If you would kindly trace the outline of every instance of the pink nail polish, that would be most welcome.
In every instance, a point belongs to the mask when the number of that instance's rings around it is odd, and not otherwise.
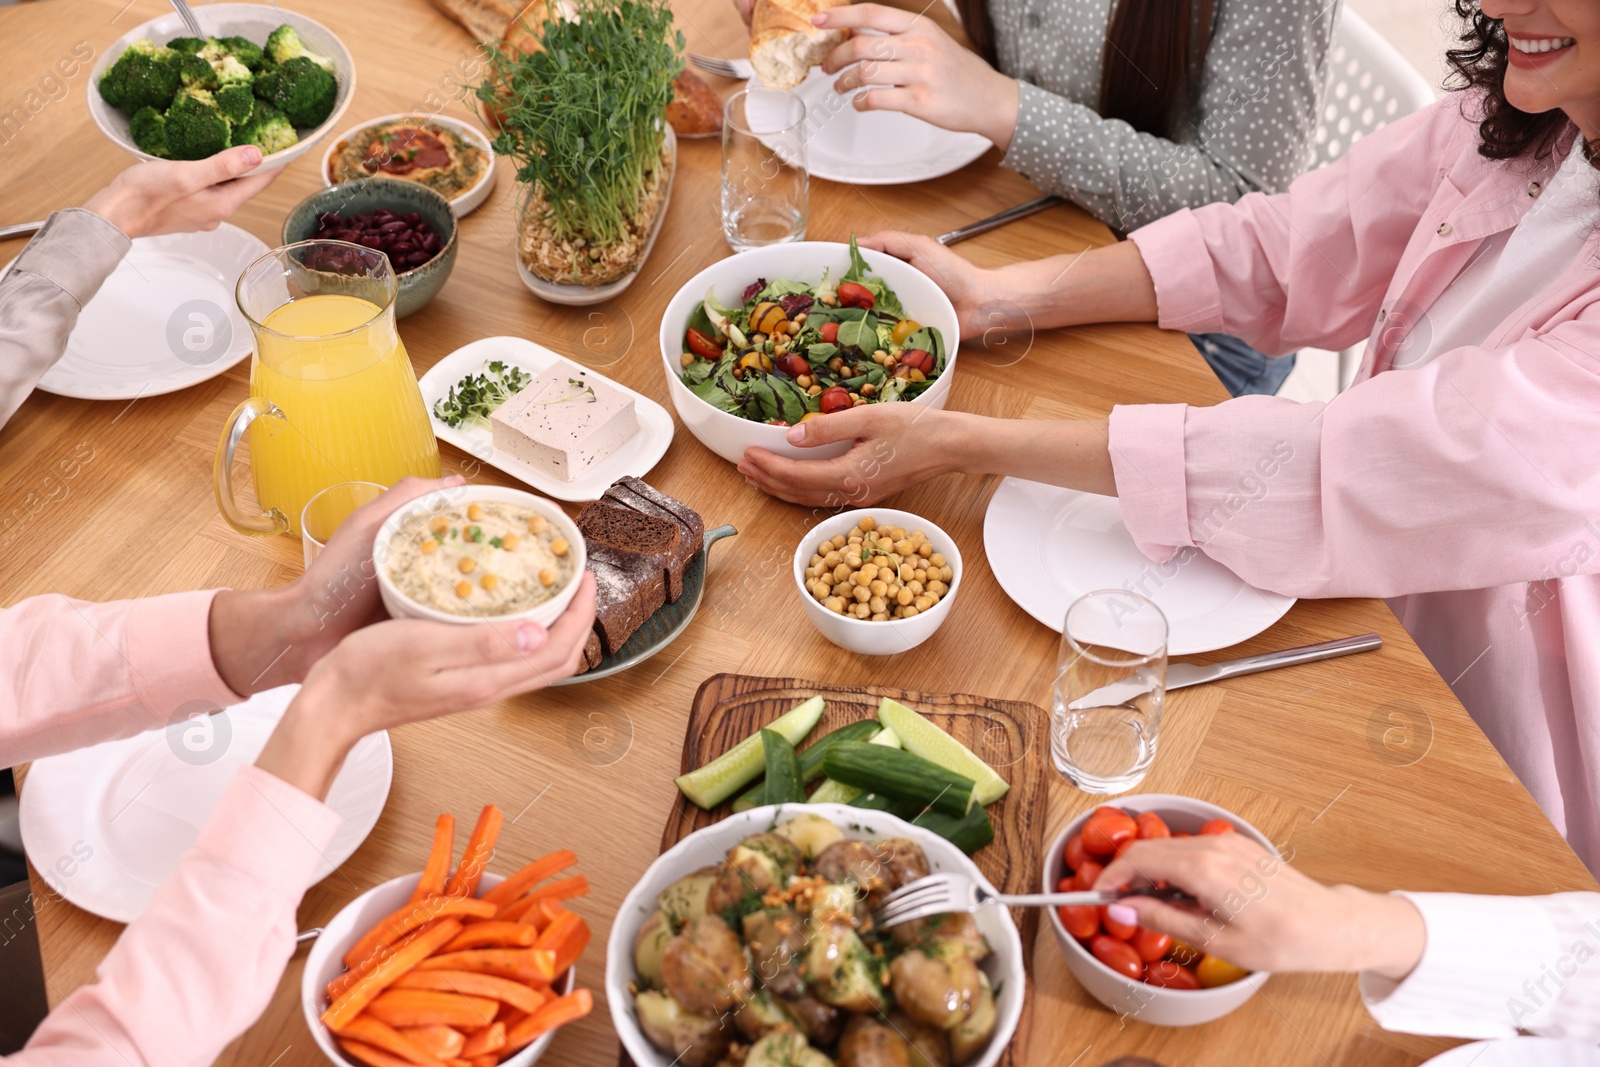
[[[1122,924],[1137,924],[1139,916],[1135,908],[1119,903],[1107,905],[1107,917],[1113,921]]]

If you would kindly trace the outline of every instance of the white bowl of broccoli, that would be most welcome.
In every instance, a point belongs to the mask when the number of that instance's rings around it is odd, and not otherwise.
[[[108,138],[138,159],[197,159],[240,144],[257,143],[265,156],[257,171],[277,169],[303,154],[335,127],[353,97],[356,78],[352,57],[343,43],[321,23],[275,6],[221,2],[194,8],[206,38],[193,38],[176,12],[139,24],[104,51],[94,66],[87,90],[89,109],[95,123]]]

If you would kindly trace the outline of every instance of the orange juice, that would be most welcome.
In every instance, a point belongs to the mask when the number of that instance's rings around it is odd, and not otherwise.
[[[391,486],[407,475],[438,478],[441,466],[436,440],[406,351],[391,317],[366,299],[340,294],[321,294],[294,299],[268,314],[257,334],[257,353],[252,365],[251,395],[275,403],[286,419],[257,419],[249,428],[250,464],[260,506],[281,512],[297,536],[303,507],[314,494],[338,482],[365,481]]]

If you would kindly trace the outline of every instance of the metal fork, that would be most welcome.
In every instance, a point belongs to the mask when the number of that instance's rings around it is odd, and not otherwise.
[[[170,0],[172,8],[181,16],[190,32],[191,36],[203,39],[207,36],[201,27],[194,13],[185,0]]]
[[[749,60],[741,59],[731,59],[695,53],[690,53],[689,59],[692,64],[702,70],[718,76],[739,80],[751,80],[755,77],[753,67]]]
[[[889,894],[874,910],[874,923],[880,927],[890,927],[941,914],[952,913],[972,913],[992,904],[1027,907],[1070,906],[1096,906],[1110,904],[1129,896],[1145,896],[1172,902],[1191,902],[1195,899],[1180,890],[1145,886],[1118,890],[1065,892],[1034,894],[1002,894],[961,872],[943,872],[918,879]]]

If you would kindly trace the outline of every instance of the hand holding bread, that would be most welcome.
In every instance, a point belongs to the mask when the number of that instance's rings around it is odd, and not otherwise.
[[[833,8],[848,5],[849,0],[755,0],[751,23],[751,62],[762,82],[773,88],[793,88],[805,79],[811,67],[820,64],[829,53],[850,35],[847,29],[821,29],[812,23],[814,17]]]

